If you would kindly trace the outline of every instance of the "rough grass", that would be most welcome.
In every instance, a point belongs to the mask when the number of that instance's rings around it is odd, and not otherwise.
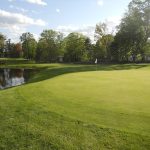
[[[0,91],[0,149],[13,150],[19,149],[24,150],[32,149],[59,150],[66,149],[64,150],[78,149],[89,150],[114,149],[126,150],[130,149],[139,150],[148,150],[150,146],[150,109],[150,67],[148,64],[138,65],[99,65],[97,71],[94,65],[82,65],[44,64],[18,64],[17,67],[31,67],[41,68],[40,72],[33,77],[28,84],[14,88]],[[15,67],[17,66],[13,64],[8,67]]]

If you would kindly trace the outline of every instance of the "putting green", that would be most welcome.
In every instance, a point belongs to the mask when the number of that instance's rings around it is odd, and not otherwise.
[[[136,133],[145,134],[149,135],[150,131],[149,125],[150,123],[149,117],[150,115],[149,107],[150,109],[150,71],[135,71],[101,71],[95,72],[73,73],[64,75],[47,80],[39,84],[39,83],[30,91],[27,90],[24,95],[30,95],[34,94],[34,99],[46,100],[47,106],[50,110],[70,117],[76,119],[90,123],[105,126],[110,128],[114,128]],[[37,87],[40,92],[37,92]]]

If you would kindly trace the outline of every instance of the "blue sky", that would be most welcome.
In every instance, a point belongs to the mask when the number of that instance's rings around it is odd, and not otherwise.
[[[13,39],[14,41],[18,41],[20,34],[27,31],[33,33],[36,38],[38,38],[41,32],[45,29],[52,29],[57,30],[62,32],[66,35],[71,32],[80,32],[92,38],[93,36],[94,30],[96,23],[101,22],[106,22],[108,25],[110,30],[114,30],[114,27],[119,24],[119,20],[123,15],[126,10],[128,5],[131,0],[1,0],[0,5],[0,31],[8,37]]]

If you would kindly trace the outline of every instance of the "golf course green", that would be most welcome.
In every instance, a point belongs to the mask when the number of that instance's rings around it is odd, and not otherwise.
[[[97,70],[95,65],[51,64],[8,64],[7,67],[14,68],[36,68],[40,70],[30,79],[28,83],[21,86],[16,87],[3,90],[0,91],[0,149],[3,150],[105,150],[109,149],[120,150],[146,150],[150,149],[150,64],[137,64],[115,65],[98,65]]]

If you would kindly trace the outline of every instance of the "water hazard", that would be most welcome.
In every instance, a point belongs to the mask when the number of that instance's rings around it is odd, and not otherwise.
[[[5,69],[0,69],[0,90],[3,89],[4,89],[17,86],[21,85],[25,83],[30,79],[33,74],[34,74],[35,70],[31,69],[13,69],[3,68]]]

